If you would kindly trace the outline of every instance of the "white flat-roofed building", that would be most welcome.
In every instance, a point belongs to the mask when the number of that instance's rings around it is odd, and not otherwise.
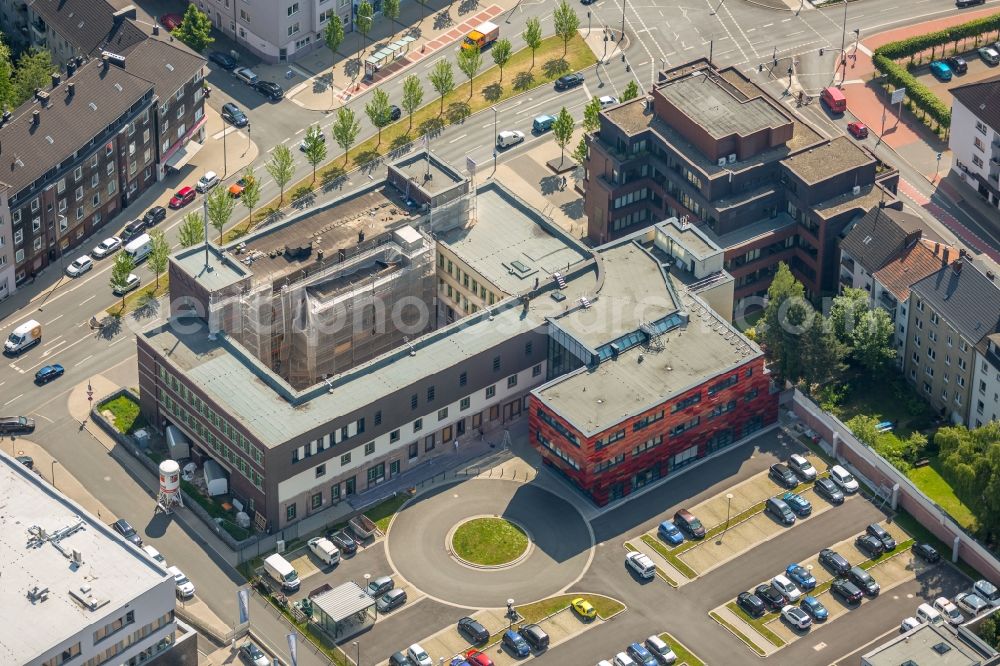
[[[170,575],[136,548],[10,456],[0,453],[0,616],[0,664],[35,666],[95,666],[102,664],[174,663],[167,652],[176,643],[178,627],[175,621],[175,583]]]

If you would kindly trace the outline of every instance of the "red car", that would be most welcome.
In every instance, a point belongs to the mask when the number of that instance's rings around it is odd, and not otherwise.
[[[172,31],[178,27],[183,21],[183,16],[175,13],[170,13],[159,16],[159,23],[169,31]]]
[[[194,200],[196,196],[196,191],[191,186],[185,186],[174,194],[168,204],[170,208],[175,209],[183,207]]]
[[[857,121],[848,124],[847,127],[849,133],[859,140],[864,139],[868,137],[869,131],[865,124]]]
[[[494,666],[494,662],[485,654],[476,650],[472,649],[465,654],[466,661],[473,666]]]

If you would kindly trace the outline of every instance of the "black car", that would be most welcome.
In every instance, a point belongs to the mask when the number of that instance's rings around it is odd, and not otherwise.
[[[228,54],[220,51],[213,51],[208,54],[208,60],[218,65],[223,69],[229,71],[233,70],[237,65],[237,60]]]
[[[162,221],[166,218],[167,212],[166,208],[159,206],[155,206],[151,208],[144,214],[142,219],[146,226],[146,227],[150,227]]]
[[[912,548],[913,553],[918,557],[928,563],[936,563],[940,561],[941,557],[934,547],[926,543],[916,543]]]
[[[877,558],[885,552],[885,548],[880,540],[868,534],[864,534],[857,537],[855,541],[855,546],[871,559]]]
[[[125,243],[143,234],[146,228],[146,224],[144,220],[140,218],[133,221],[127,224],[119,235]]]
[[[528,624],[521,627],[518,632],[529,644],[534,650],[539,651],[545,650],[549,646],[550,639],[547,633],[536,624]]]
[[[245,127],[249,122],[248,118],[242,110],[236,105],[230,102],[227,102],[222,106],[221,113],[222,118],[227,122],[236,127]]]
[[[785,597],[772,586],[768,584],[761,584],[754,589],[754,594],[766,607],[770,611],[778,611],[787,603]]]
[[[675,513],[673,522],[678,528],[684,532],[691,538],[696,539],[700,539],[705,537],[707,532],[704,526],[699,519],[686,509],[680,509]]]
[[[816,479],[813,488],[817,495],[824,498],[834,505],[838,505],[843,504],[845,497],[841,489],[829,478],[824,477]]]
[[[859,566],[856,566],[851,568],[847,575],[848,580],[863,591],[867,595],[871,597],[877,597],[880,591],[880,586],[871,575],[869,572]]]
[[[738,606],[744,610],[749,615],[754,618],[760,617],[766,613],[767,609],[763,601],[754,594],[747,592],[741,592],[736,599]]]
[[[956,0],[955,4],[957,8],[964,8],[981,4],[984,4],[985,0]]]
[[[340,530],[329,534],[327,538],[343,553],[350,555],[352,555],[357,552],[358,546],[355,540],[343,530]]]
[[[274,82],[262,80],[258,80],[252,87],[271,101],[278,101],[282,99],[284,94],[282,88]]]
[[[885,552],[887,552],[895,549],[897,544],[895,539],[880,525],[875,523],[869,525],[866,529],[867,534],[876,538],[882,543]]]
[[[849,562],[842,556],[834,550],[828,548],[820,551],[818,561],[832,573],[836,576],[840,576],[845,574],[850,570],[851,566]]]
[[[457,626],[458,631],[469,639],[474,644],[480,644],[486,642],[489,638],[490,634],[481,623],[470,617],[463,617],[458,621]]]
[[[967,61],[963,58],[958,56],[947,57],[945,61],[955,74],[965,74],[968,69]]]
[[[859,603],[863,597],[862,591],[850,581],[844,578],[836,578],[832,583],[830,589],[831,594],[839,598],[844,602],[852,604]]]
[[[388,662],[389,666],[413,666],[412,662],[409,659],[403,652],[397,652],[391,655]]]
[[[767,499],[765,503],[765,512],[773,516],[779,522],[787,526],[793,525],[796,520],[795,514],[784,500],[772,497]]]
[[[401,118],[402,114],[402,110],[398,106],[394,105],[390,105],[390,117],[392,121],[397,121]]]
[[[781,463],[777,463],[770,466],[769,473],[769,477],[783,487],[790,489],[794,489],[798,484],[798,479],[789,467]]]
[[[19,434],[29,434],[33,432],[35,428],[35,423],[33,419],[22,416],[13,416],[11,417],[0,417],[0,434],[8,435]]]
[[[573,73],[561,77],[555,81],[555,88],[557,91],[561,91],[570,89],[580,85],[584,82],[584,75],[577,73]]]
[[[19,462],[30,470],[33,469],[33,458],[30,456],[22,455],[15,458],[17,462]]]
[[[111,524],[113,529],[122,536],[137,546],[142,546],[143,542],[141,538],[133,527],[124,519],[120,519]]]

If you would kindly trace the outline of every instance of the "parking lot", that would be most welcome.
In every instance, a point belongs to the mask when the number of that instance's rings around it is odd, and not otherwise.
[[[914,76],[924,85],[930,89],[947,107],[951,108],[952,100],[950,89],[963,85],[980,81],[1000,74],[1000,66],[989,65],[981,59],[975,49],[958,55],[967,62],[967,72],[963,74],[953,73],[951,81],[943,81],[932,75],[929,69],[929,63],[913,71]]]

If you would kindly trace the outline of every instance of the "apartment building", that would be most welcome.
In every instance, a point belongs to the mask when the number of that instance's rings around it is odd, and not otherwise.
[[[910,288],[916,282],[936,272],[958,257],[958,250],[941,243],[924,238],[924,223],[919,217],[896,209],[878,206],[873,208],[849,229],[841,244],[841,285],[869,291],[869,305],[884,309],[894,321],[894,345],[898,367],[902,367],[906,353],[909,298]]]
[[[973,399],[978,393],[978,386],[974,384],[977,353],[988,352],[988,337],[1000,332],[1000,267],[985,255],[972,255],[960,249],[958,259],[912,285],[910,294],[907,350],[904,362],[904,373],[907,379],[941,416],[957,424],[968,424],[977,410]]]
[[[0,603],[4,609],[4,620],[0,625],[0,663],[29,666],[94,665],[106,664],[172,666],[197,662],[197,633],[175,617],[175,583],[172,576],[160,565],[95,517],[6,453],[0,451],[0,494],[4,499],[4,510],[0,518],[0,558],[4,563]]]
[[[958,86],[950,90],[953,97],[951,130],[949,137],[949,148],[953,151],[952,170],[969,188],[994,207],[1000,208],[1000,75],[974,83]]]
[[[353,30],[353,16],[358,3],[351,0],[191,0],[210,17],[215,27],[239,44],[267,62],[293,61],[320,48],[325,48],[324,33],[328,22],[333,15],[339,16],[346,32]],[[381,0],[374,0],[372,4],[377,17],[381,12]]]
[[[969,421],[966,425],[970,428],[977,428],[991,421],[1000,420],[1000,334],[992,334],[985,337],[976,347],[974,358],[974,365],[975,369],[973,377]]]
[[[588,238],[595,243],[606,243],[671,216],[696,224],[725,252],[726,269],[735,279],[735,304],[737,309],[754,297],[762,297],[779,262],[787,262],[810,296],[837,290],[839,251],[836,244],[844,227],[882,200],[893,201],[898,174],[849,138],[826,139],[791,114],[735,68],[718,69],[703,59],[661,72],[648,96],[602,110],[599,131],[587,135],[588,157],[585,166],[585,208],[588,219]]]
[[[138,16],[136,6],[127,0],[29,0],[19,3],[18,13],[26,21],[26,29],[23,33],[31,46],[50,51],[54,63],[63,69],[72,59],[90,57],[99,54],[105,42],[117,39],[140,41],[143,37],[143,32],[135,23]]]

